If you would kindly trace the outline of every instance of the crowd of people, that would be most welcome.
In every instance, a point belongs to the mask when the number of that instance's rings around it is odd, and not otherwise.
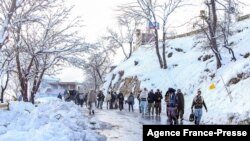
[[[139,109],[140,113],[144,116],[160,116],[162,112],[162,104],[166,104],[166,114],[168,118],[169,125],[175,125],[183,122],[184,109],[185,103],[184,96],[180,89],[176,90],[170,87],[165,94],[164,96],[158,88],[155,92],[152,88],[149,92],[146,87],[143,90],[136,94],[131,92],[126,98],[122,92],[116,93],[118,92],[110,91],[105,96],[102,91],[94,92],[96,91],[92,90],[88,93],[82,94],[84,93],[75,94],[75,100],[76,104],[78,104],[83,107],[84,103],[85,103],[89,110],[90,115],[95,113],[95,108],[103,109],[103,103],[106,102],[106,109],[119,109],[121,112],[124,108],[124,104],[128,104],[128,112],[134,112],[134,107],[135,99],[137,99],[139,103]],[[193,112],[195,116],[195,124],[199,126],[202,115],[202,110],[203,106],[207,109],[204,99],[201,95],[201,91],[198,89],[197,94],[194,98],[191,107],[192,114]],[[63,96],[65,96],[65,101],[71,97],[67,94]],[[60,95],[59,93],[58,98],[62,99],[61,93]]]

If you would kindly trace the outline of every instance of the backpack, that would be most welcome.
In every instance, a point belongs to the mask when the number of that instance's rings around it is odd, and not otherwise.
[[[133,102],[134,101],[134,97],[133,96],[129,96],[128,98],[128,102]]]
[[[173,107],[175,107],[178,103],[178,98],[176,94],[172,94],[174,95],[169,95],[169,97],[168,106]]]

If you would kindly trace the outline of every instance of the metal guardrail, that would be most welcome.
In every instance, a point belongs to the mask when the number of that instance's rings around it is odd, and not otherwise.
[[[238,22],[241,21],[245,20],[250,18],[250,14],[246,14],[248,15],[240,16],[237,20]]]

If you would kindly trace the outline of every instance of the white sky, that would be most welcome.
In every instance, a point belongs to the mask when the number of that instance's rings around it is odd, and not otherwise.
[[[83,20],[83,24],[85,25],[81,30],[87,42],[94,42],[100,37],[104,35],[107,27],[111,27],[112,28],[117,27],[116,14],[114,10],[115,10],[117,6],[123,3],[130,2],[136,0],[68,0],[69,5],[75,5],[74,9],[73,10],[73,16],[81,16]],[[190,19],[190,17],[193,17],[199,14],[199,12],[203,7],[198,4],[201,4],[203,0],[185,0],[189,2],[199,6],[195,6],[188,8],[184,8],[180,10],[171,18],[170,17],[171,23],[171,25],[174,26],[180,25],[184,23]],[[68,68],[64,70],[63,70],[61,75],[60,76],[61,79],[65,81],[82,81],[83,79],[83,75],[81,70],[74,68]],[[174,31],[188,31],[192,30],[189,24],[189,28],[186,27],[178,30],[175,29]],[[250,8],[248,7],[242,11],[246,11],[242,14],[249,14],[250,12]],[[250,0],[240,0],[245,3],[250,4]],[[160,0],[158,1],[162,1],[164,0]],[[174,29],[169,29],[172,30]]]
[[[83,20],[83,24],[86,26],[81,29],[84,35],[87,42],[92,42],[96,41],[99,37],[104,35],[107,27],[113,27],[111,28],[117,27],[116,14],[115,10],[118,5],[125,3],[131,2],[135,2],[137,0],[68,0],[69,5],[75,5],[73,12],[74,16],[81,16]],[[204,9],[204,6],[200,6],[200,4],[202,4],[204,0],[185,0],[185,2],[193,4],[193,6],[187,7],[185,7],[179,10],[175,13],[173,17],[170,17],[171,23],[171,25],[175,26],[180,25],[187,21],[189,21],[190,17],[193,17],[198,15],[201,9]],[[190,30],[190,28],[185,27],[181,29],[178,29],[178,31]],[[244,9],[245,13],[250,13],[250,9],[249,7]],[[245,3],[250,4],[249,0],[239,0]],[[161,2],[166,0],[157,0]]]
[[[82,17],[83,21],[83,24],[86,26],[81,30],[84,32],[85,38],[87,42],[94,42],[98,37],[102,36],[105,32],[107,27],[113,27],[116,22],[114,9],[115,11],[117,4],[118,6],[121,2],[125,2],[129,0],[70,0],[69,3],[75,5],[74,9],[73,10],[74,15],[77,15]]]

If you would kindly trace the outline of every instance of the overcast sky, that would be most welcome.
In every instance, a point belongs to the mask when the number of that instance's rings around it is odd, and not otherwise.
[[[67,2],[71,5],[75,5],[74,9],[73,10],[73,15],[76,16],[81,16],[83,20],[83,25],[84,23],[85,27],[81,29],[85,37],[86,41],[91,42],[93,42],[105,33],[107,27],[112,27],[117,26],[116,16],[116,12],[114,11],[118,5],[129,2],[135,1],[137,0],[68,0]],[[190,17],[193,17],[198,15],[200,10],[205,8],[203,7],[205,6],[201,6],[204,0],[185,0],[185,2],[193,4],[193,6],[187,7],[185,7],[177,11],[171,19],[170,18],[171,25],[175,26],[184,23],[190,19]],[[176,30],[183,31],[191,28],[184,27],[181,29],[174,29]],[[245,13],[249,13],[250,12],[249,7],[244,9]],[[249,0],[240,0],[245,3],[250,4]],[[157,0],[160,1],[166,1],[164,0]]]
[[[82,17],[83,21],[83,23],[85,26],[82,30],[84,33],[87,42],[93,42],[98,38],[105,33],[106,29],[107,26],[111,27],[115,25],[116,21],[114,17],[116,16],[114,11],[116,8],[116,6],[127,1],[132,1],[130,0],[68,0],[69,4],[71,4],[75,5],[73,12],[75,16],[77,15]]]

